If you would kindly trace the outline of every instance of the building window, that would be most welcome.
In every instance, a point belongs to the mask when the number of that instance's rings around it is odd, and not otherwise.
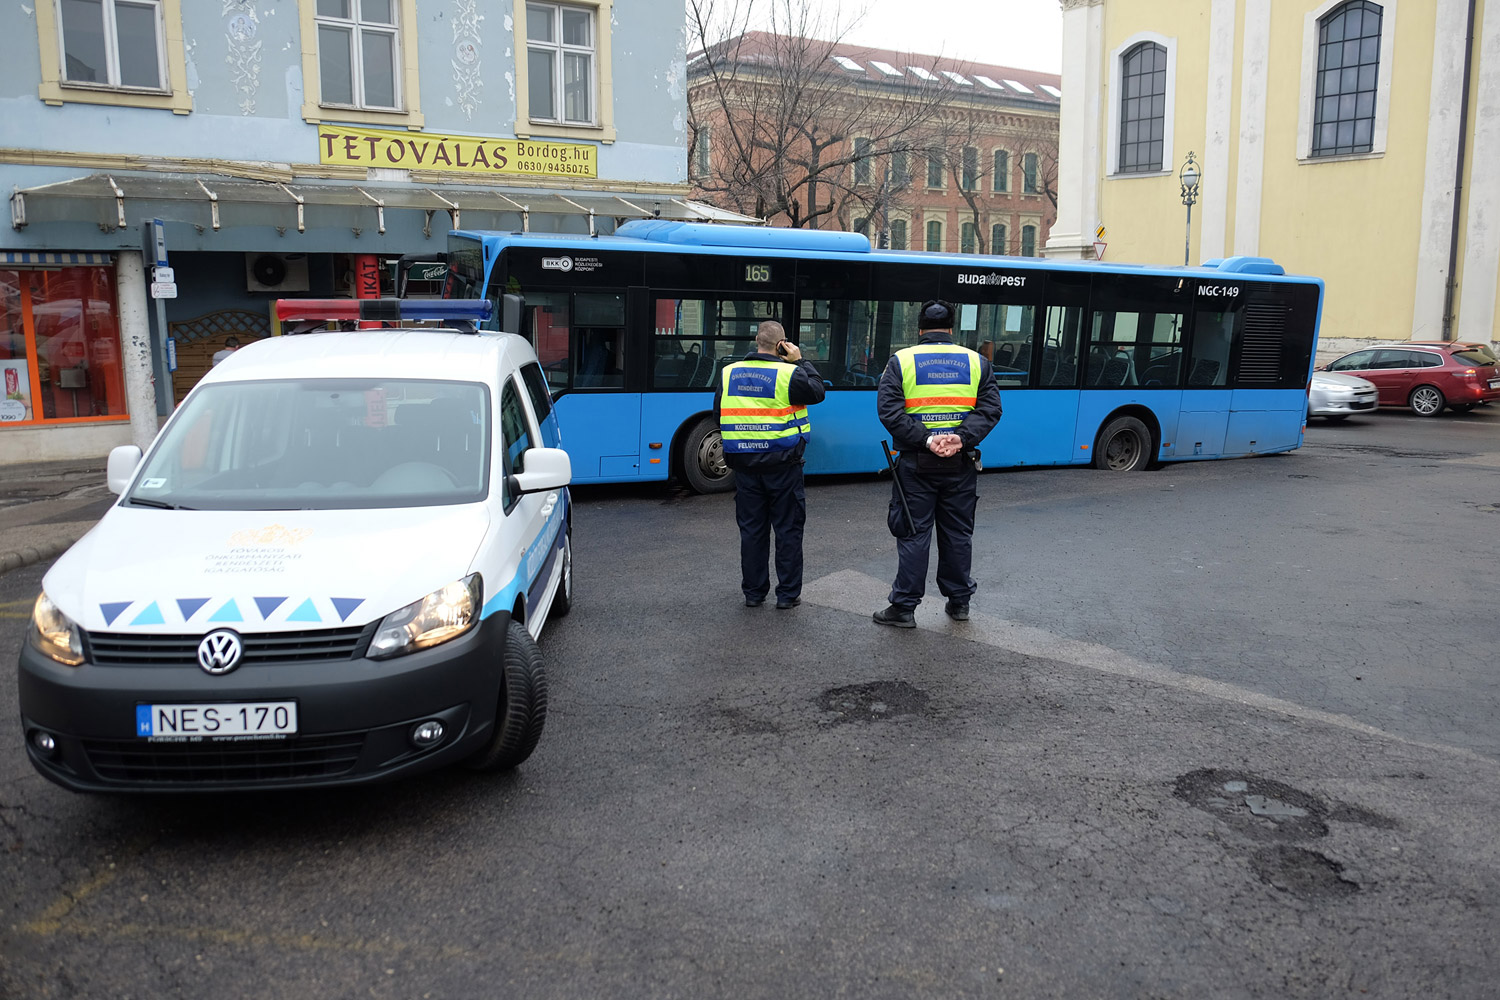
[[[941,150],[933,149],[927,153],[927,188],[942,188],[944,184],[944,169],[943,154]]]
[[[608,143],[615,141],[610,53],[611,22],[613,0],[577,0],[568,4],[530,2],[515,4],[514,36],[527,38],[527,44],[517,51],[516,83],[517,137],[522,139],[537,135],[584,138]]]
[[[1119,172],[1160,171],[1163,167],[1167,81],[1167,52],[1164,46],[1151,42],[1142,42],[1126,52],[1122,60],[1120,122]]]
[[[961,182],[962,189],[966,191],[975,191],[978,185],[979,163],[979,150],[975,147],[967,146],[962,149]]]
[[[40,72],[39,97],[51,106],[71,102],[159,108],[186,115],[192,108],[192,96],[187,92],[185,61],[182,43],[180,0],[37,0],[34,10],[39,42]]]
[[[1003,224],[994,224],[991,228],[991,243],[990,252],[996,254],[1007,254],[1007,227]]]
[[[710,126],[705,124],[698,127],[694,142],[693,160],[696,172],[695,176],[699,178],[708,178],[710,174]]]
[[[1354,0],[1338,8],[1319,22],[1319,44],[1311,156],[1323,156],[1370,152],[1372,147],[1380,56],[1382,7],[1366,0]]]
[[[977,252],[978,229],[976,224],[970,221],[961,223],[960,249],[961,253],[971,254]]]
[[[58,5],[63,61],[63,79],[70,84],[95,84],[100,86],[161,90],[165,87],[162,10],[159,0],[60,0]]]
[[[317,0],[316,14],[321,104],[379,110],[400,109],[400,43],[395,0]]]
[[[853,223],[853,231],[868,238],[869,234],[869,219],[866,217],[856,217]]]
[[[109,266],[32,270],[0,269],[0,428],[37,423],[127,420],[114,272]]]
[[[529,110],[531,120],[576,125],[594,124],[595,61],[594,10],[550,4],[528,3],[527,8],[527,43]]]
[[[1032,151],[1024,154],[1022,159],[1023,173],[1023,194],[1036,194],[1040,193],[1038,182],[1038,155]]]
[[[870,159],[871,139],[858,137],[853,141],[854,173],[854,183],[868,185],[871,179],[871,163]]]
[[[994,151],[993,158],[992,189],[996,192],[1007,192],[1009,188],[1009,178],[1010,170],[1008,150],[998,149]]]
[[[1033,225],[1022,226],[1020,255],[1029,257],[1036,256],[1037,227]]]
[[[890,248],[897,250],[906,250],[908,246],[908,225],[906,220],[891,220],[890,227]]]
[[[908,153],[904,151],[896,151],[891,154],[890,166],[891,170],[891,182],[893,187],[898,190],[910,185],[911,179]]]
[[[943,230],[942,222],[938,220],[934,220],[926,222],[926,251],[939,252],[943,250]]]

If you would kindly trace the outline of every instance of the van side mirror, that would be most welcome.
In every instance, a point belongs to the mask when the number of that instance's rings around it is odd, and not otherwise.
[[[521,295],[509,294],[502,295],[500,322],[500,329],[502,333],[517,334],[521,333],[524,301]]]
[[[128,485],[142,457],[142,450],[136,445],[122,445],[110,450],[107,461],[107,485],[111,492],[117,495],[121,494]]]
[[[524,454],[524,471],[510,476],[510,492],[515,496],[564,488],[571,482],[571,463],[567,452],[560,448],[529,448]]]

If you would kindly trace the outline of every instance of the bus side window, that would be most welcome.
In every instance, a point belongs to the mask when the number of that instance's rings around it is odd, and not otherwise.
[[[1040,386],[1071,387],[1076,385],[1077,371],[1077,361],[1084,310],[1080,305],[1049,306],[1047,310],[1047,321],[1040,370]]]
[[[554,393],[572,387],[570,348],[571,328],[567,295],[556,293],[530,293],[527,297],[522,332],[532,342],[549,388]]]
[[[1237,313],[1232,311],[1215,312],[1199,311],[1196,318],[1186,382],[1189,388],[1203,388],[1227,385],[1228,363]]]

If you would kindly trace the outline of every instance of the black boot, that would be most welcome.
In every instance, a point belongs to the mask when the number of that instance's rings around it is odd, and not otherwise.
[[[901,628],[916,628],[912,609],[892,604],[886,608],[873,614],[872,618],[875,623]]]

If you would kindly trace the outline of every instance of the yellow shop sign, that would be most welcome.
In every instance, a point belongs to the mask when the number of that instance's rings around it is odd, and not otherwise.
[[[351,128],[325,125],[319,129],[320,164],[486,174],[597,177],[597,150],[595,145]]]

